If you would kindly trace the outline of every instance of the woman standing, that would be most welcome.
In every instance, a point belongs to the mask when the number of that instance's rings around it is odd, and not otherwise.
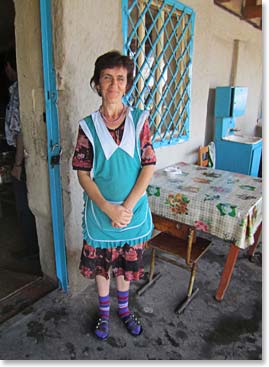
[[[78,170],[78,179],[84,191],[83,238],[83,247],[81,256],[80,271],[86,278],[95,278],[99,297],[99,318],[97,322],[95,333],[97,337],[103,340],[109,336],[109,318],[110,302],[109,295],[111,270],[116,278],[118,305],[118,314],[129,332],[135,336],[140,335],[143,327],[129,309],[128,300],[130,281],[142,279],[144,272],[142,258],[145,243],[151,236],[153,227],[151,215],[146,193],[146,189],[153,174],[156,158],[151,142],[148,118],[148,112],[130,108],[122,103],[122,97],[131,88],[133,80],[133,61],[115,50],[96,58],[94,74],[90,82],[92,87],[103,100],[99,110],[80,121],[78,140],[73,159],[73,168]]]

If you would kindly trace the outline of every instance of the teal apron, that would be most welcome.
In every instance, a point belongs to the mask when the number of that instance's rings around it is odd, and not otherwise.
[[[94,155],[93,167],[91,172],[91,176],[93,180],[97,185],[101,193],[106,200],[115,204],[122,204],[128,196],[136,182],[141,170],[140,145],[140,133],[149,112],[137,110],[128,111],[126,118],[122,140],[120,146],[117,145],[108,131],[98,111],[80,121],[80,125],[86,135],[92,144]],[[147,240],[151,237],[153,227],[151,214],[146,193],[143,194],[133,209],[133,216],[131,222],[125,228],[114,228],[111,224],[111,219],[103,212],[99,208],[84,191],[84,205],[82,226],[83,230],[83,237],[86,242],[96,248],[111,248],[125,245],[126,243],[132,246],[143,242]]]

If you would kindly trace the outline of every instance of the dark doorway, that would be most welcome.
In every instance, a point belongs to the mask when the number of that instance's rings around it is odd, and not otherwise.
[[[35,223],[35,219],[28,206],[27,193],[27,179],[26,174],[23,169],[19,180],[14,179],[12,170],[17,157],[16,152],[17,147],[10,144],[6,127],[7,106],[10,100],[10,88],[15,83],[8,74],[6,68],[6,59],[8,50],[16,50],[15,32],[14,28],[15,12],[13,0],[7,0],[0,3],[0,12],[1,16],[0,21],[0,322],[4,321],[51,289],[51,283],[49,286],[44,283],[40,262],[38,240]]]

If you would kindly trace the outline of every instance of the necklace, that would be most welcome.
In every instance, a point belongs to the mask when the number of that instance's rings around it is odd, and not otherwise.
[[[109,120],[102,112],[103,111],[101,111],[103,107],[101,106],[100,105],[99,111],[102,118],[106,124],[111,124],[109,125],[113,124],[115,125],[119,123],[119,122],[126,113],[128,108],[127,106],[123,105],[123,109],[122,110],[117,118],[113,120]]]

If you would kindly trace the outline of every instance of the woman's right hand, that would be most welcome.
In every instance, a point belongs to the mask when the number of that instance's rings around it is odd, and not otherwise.
[[[112,222],[112,226],[118,228],[123,228],[127,226],[130,222],[132,218],[133,214],[133,212],[122,205],[109,204],[106,213],[110,218]]]

